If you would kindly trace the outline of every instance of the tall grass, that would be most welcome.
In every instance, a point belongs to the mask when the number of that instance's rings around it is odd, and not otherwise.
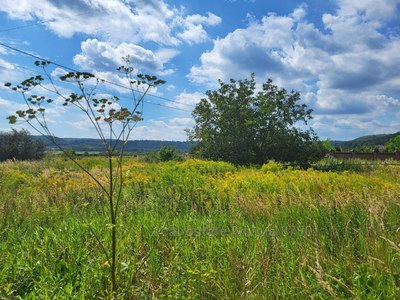
[[[124,202],[120,233],[119,295],[115,296],[119,299],[261,299],[287,298],[291,299],[320,298],[396,299],[400,297],[400,209],[398,192],[400,187],[400,168],[393,166],[378,168],[365,172],[329,172],[286,169],[272,163],[260,169],[237,168],[227,163],[190,160],[183,162],[149,163],[127,160],[126,164]],[[68,162],[58,159],[31,163],[7,162],[0,165],[0,299],[111,299],[108,280],[109,266],[95,237],[89,229],[89,225],[101,239],[107,242],[109,229],[102,226],[107,212],[96,187]],[[96,158],[86,158],[81,161],[94,170],[106,167]]]

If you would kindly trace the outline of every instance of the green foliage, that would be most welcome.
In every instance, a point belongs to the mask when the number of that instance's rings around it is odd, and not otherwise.
[[[169,146],[162,146],[159,151],[158,154],[161,161],[167,161],[172,160],[175,158],[176,154],[175,151],[177,150],[173,147]]]
[[[41,67],[49,82],[52,90],[44,86],[45,77],[39,76],[31,77],[16,85],[7,82],[5,86],[21,94],[26,106],[26,110],[19,110],[13,115],[8,117],[9,123],[14,124],[18,118],[25,122],[46,138],[84,173],[89,177],[99,190],[94,195],[85,193],[82,197],[86,200],[94,198],[104,198],[108,204],[108,223],[104,224],[109,230],[110,240],[109,246],[105,244],[92,227],[88,226],[96,238],[105,257],[110,272],[111,282],[109,291],[112,297],[117,293],[118,249],[117,235],[119,208],[124,185],[122,177],[125,146],[136,123],[142,120],[144,98],[150,89],[166,82],[154,76],[143,74],[137,74],[135,79],[133,66],[132,68],[129,56],[123,58],[126,64],[118,68],[123,74],[127,80],[132,97],[129,105],[125,108],[118,103],[120,99],[116,96],[98,97],[95,91],[98,85],[105,81],[87,72],[69,72],[61,76],[59,80],[74,83],[76,92],[64,95],[55,84],[51,74],[47,68],[53,63],[46,61],[36,61],[34,65]],[[63,147],[52,133],[47,121],[46,108],[54,102],[54,100],[35,94],[39,86],[54,93],[63,101],[62,106],[71,106],[77,109],[87,118],[88,125],[92,126],[100,139],[103,150],[106,154],[107,168],[97,172],[87,167],[76,158],[72,150]],[[70,194],[64,181],[56,190],[65,192],[68,196],[72,196],[77,201],[75,193]],[[69,175],[68,171],[62,173]],[[82,186],[84,181],[80,178]]]
[[[275,161],[269,161],[268,163],[263,165],[261,168],[262,171],[265,172],[279,172],[283,170],[284,168],[282,164],[274,162]]]
[[[71,149],[65,149],[64,153],[62,153],[65,158],[68,159],[70,158],[68,157],[72,157],[76,155],[75,151]]]
[[[378,148],[372,145],[361,145],[363,146],[358,146],[353,149],[354,152],[369,153],[376,151],[378,151]]]
[[[385,150],[388,152],[393,152],[400,151],[400,135],[397,135],[397,136],[389,140],[387,144],[385,146]]]
[[[150,152],[145,152],[145,153],[139,156],[141,160],[148,163],[155,162],[159,162],[160,160],[158,153],[153,151],[148,151]]]
[[[44,155],[45,147],[43,142],[39,140],[33,140],[28,131],[24,130],[18,131],[14,129],[8,133],[4,132],[0,132],[0,161],[11,159],[20,160],[37,160],[42,159]]]
[[[314,170],[341,172],[345,171],[356,172],[367,172],[373,170],[377,167],[379,167],[379,164],[376,166],[370,162],[364,160],[356,159],[337,159],[329,157],[316,162],[313,166]],[[384,165],[384,163],[381,164]]]
[[[236,81],[232,79],[229,83],[220,82],[219,90],[206,92],[207,99],[203,99],[197,104],[193,114],[196,124],[192,130],[188,130],[189,140],[197,143],[193,151],[202,157],[217,160],[229,161],[235,164],[263,164],[272,159],[277,161],[302,163],[312,161],[321,158],[326,151],[317,138],[312,129],[302,130],[298,127],[301,123],[306,124],[311,118],[311,110],[304,104],[298,104],[301,94],[293,91],[289,93],[284,89],[279,88],[273,84],[271,79],[262,85],[262,91],[256,93],[256,85],[253,74],[252,79]]]
[[[323,148],[327,151],[331,151],[336,149],[332,146],[331,140],[329,138],[324,141],[321,141],[321,144]]]
[[[39,162],[5,162],[0,164],[0,263],[0,299],[290,299],[399,299],[400,250],[398,197],[400,168],[382,164],[366,173],[282,169],[282,164],[270,162],[262,168],[235,167],[231,163],[196,160],[182,162],[142,163],[130,158],[124,161],[124,180],[126,184],[120,209],[126,213],[121,216],[118,273],[119,290],[112,296],[107,288],[110,282],[108,261],[104,257],[98,241],[90,228],[108,244],[111,240],[104,222],[107,216],[103,200],[95,197],[98,187],[80,170],[67,161],[55,156]],[[80,162],[95,173],[106,167],[105,161],[97,157],[80,158]]]

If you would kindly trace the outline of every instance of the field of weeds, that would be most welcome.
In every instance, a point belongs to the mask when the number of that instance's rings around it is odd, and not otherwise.
[[[228,163],[191,160],[182,162],[144,163],[130,158],[124,162],[124,177],[125,185],[118,228],[118,294],[113,296],[109,292],[109,266],[98,241],[108,245],[109,233],[107,210],[101,191],[89,177],[59,156],[39,162],[5,162],[0,164],[0,299],[151,299],[307,299],[347,298],[370,299],[400,299],[400,166],[376,166],[367,170],[330,172],[313,170],[297,170],[270,163],[260,168],[236,167]],[[79,159],[100,180],[107,180],[105,163],[98,157]]]

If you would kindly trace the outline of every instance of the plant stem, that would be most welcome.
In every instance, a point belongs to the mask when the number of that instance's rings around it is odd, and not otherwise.
[[[116,293],[117,289],[116,274],[116,253],[117,249],[116,244],[116,215],[114,214],[113,191],[113,168],[112,155],[112,151],[109,151],[108,155],[109,165],[109,203],[110,207],[111,225],[111,239],[112,247],[111,256],[112,254],[111,263],[111,273],[112,289],[113,293]]]

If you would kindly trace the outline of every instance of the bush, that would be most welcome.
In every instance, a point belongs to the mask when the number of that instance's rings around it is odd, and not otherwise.
[[[3,161],[11,159],[18,160],[37,160],[42,159],[44,155],[45,147],[43,141],[39,140],[33,140],[28,131],[24,130],[18,131],[14,129],[10,132],[0,132],[0,161]]]
[[[400,135],[397,135],[397,136],[388,141],[388,142],[385,146],[385,150],[388,152],[393,152],[400,151]]]
[[[261,167],[261,171],[266,172],[272,172],[274,173],[282,171],[284,168],[282,164],[271,160],[266,164],[265,164]]]
[[[160,160],[163,161],[168,161],[173,160],[176,155],[175,150],[177,150],[173,147],[169,146],[162,146],[158,152]]]

